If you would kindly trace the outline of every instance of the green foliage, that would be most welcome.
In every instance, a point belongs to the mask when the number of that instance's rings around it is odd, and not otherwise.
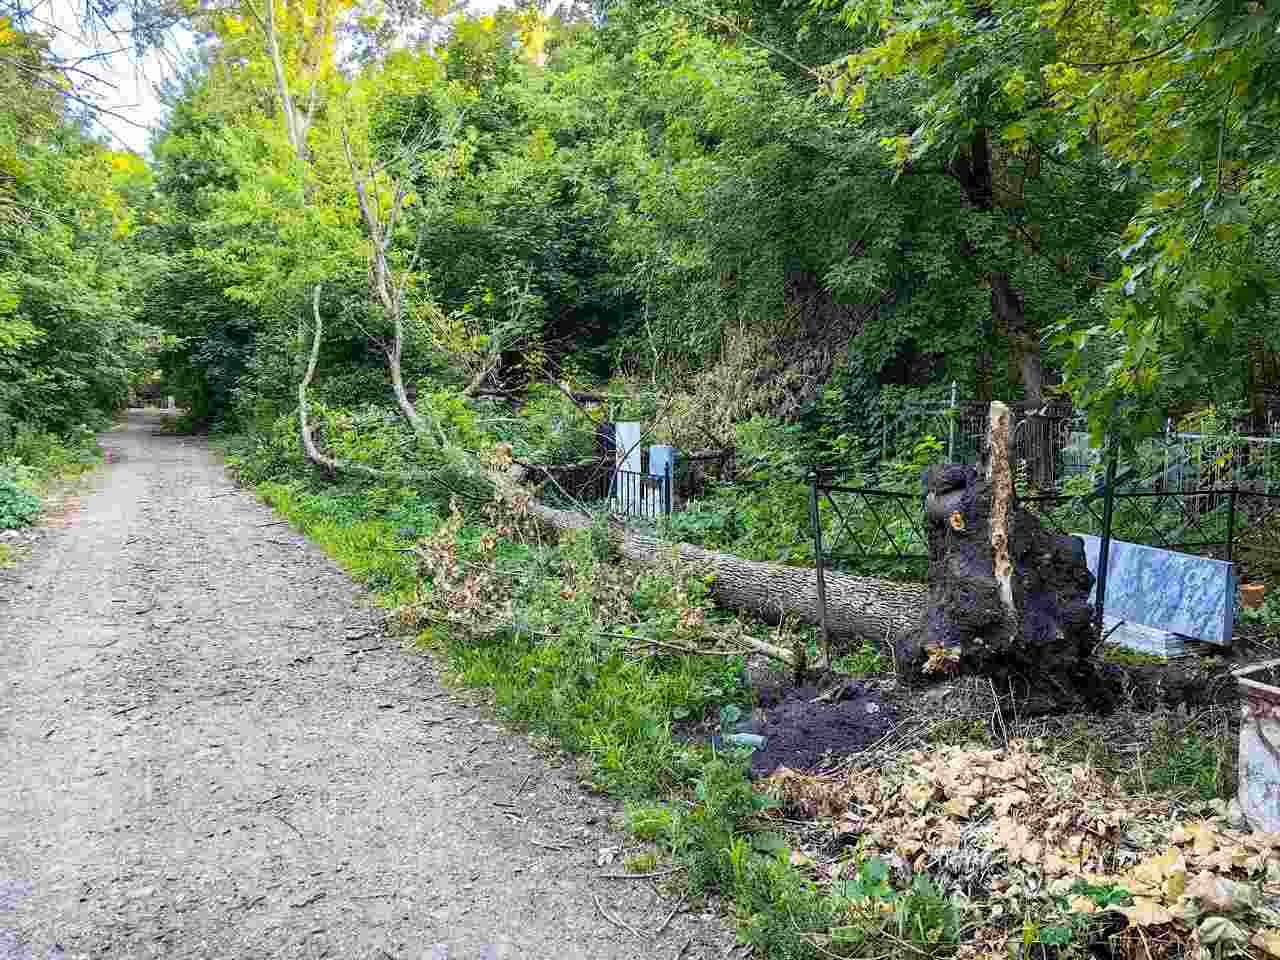
[[[920,956],[946,956],[953,952],[960,935],[959,915],[954,903],[925,873],[916,874],[904,890],[893,887],[889,866],[878,858],[872,857],[857,863],[852,877],[836,885],[830,897],[835,919],[830,934],[833,948],[843,952],[837,955],[852,956],[874,955],[905,943],[912,954]]]
[[[313,471],[303,455],[296,414],[282,414],[267,425],[267,429],[229,438],[224,446],[226,465],[241,483],[251,486],[267,481],[286,481],[292,479],[304,479],[312,475]]]
[[[1092,222],[1109,241],[1092,249],[1104,290],[1063,305],[1052,338],[1068,372],[1066,386],[1083,406],[1118,431],[1143,432],[1168,398],[1187,392],[1240,395],[1244,387],[1239,359],[1251,337],[1278,346],[1268,315],[1276,284],[1274,240],[1276,145],[1262,129],[1280,104],[1280,87],[1259,66],[1273,55],[1275,11],[1243,4],[1211,4],[1195,0],[1145,5],[1101,2],[1085,11],[1066,1],[1007,0],[982,6],[904,2],[891,10],[877,0],[850,0],[837,16],[871,41],[837,64],[831,91],[882,136],[887,158],[902,172],[971,155],[979,144],[1012,173],[1018,195],[1043,173],[1030,172],[1041,165],[1093,171],[1097,183],[1042,214],[1028,197],[995,196],[992,206],[1058,222],[1064,237]],[[881,121],[885,103],[904,96],[914,122],[895,128]],[[1108,181],[1120,202],[1114,209],[1124,220],[1105,218],[1100,192],[1076,202]],[[1089,250],[1089,243],[1075,243],[1071,257]]]
[[[532,389],[528,400],[521,408],[518,419],[507,416],[502,408],[496,408],[490,428],[494,436],[511,444],[514,456],[530,462],[555,464],[576,462],[594,456],[596,451],[596,425],[581,408],[553,387],[539,386]]]
[[[666,791],[687,780],[697,767],[697,750],[673,740],[670,724],[678,716],[700,716],[742,696],[738,664],[721,658],[628,658],[620,641],[602,634],[597,622],[604,604],[628,604],[628,618],[660,636],[674,630],[686,602],[695,602],[705,587],[674,584],[667,573],[648,571],[637,576],[629,592],[601,577],[604,569],[585,534],[554,550],[530,549],[504,563],[504,570],[523,569],[525,573],[504,586],[517,626],[481,639],[451,628],[445,641],[454,670],[465,683],[492,687],[499,710],[509,719],[533,731],[556,736],[566,747],[592,759],[596,783],[625,797]],[[478,555],[481,537],[464,527],[460,532],[465,557]]]
[[[1205,800],[1232,795],[1236,786],[1236,767],[1238,752],[1235,736],[1219,717],[1213,716],[1185,724],[1171,723],[1166,717],[1153,721],[1153,733],[1150,749],[1140,757],[1138,769],[1130,771],[1126,781],[1134,791],[1165,793]]]
[[[870,677],[883,674],[889,670],[891,666],[889,659],[881,648],[869,641],[864,641],[858,649],[835,659],[833,667],[841,673],[856,677]]]
[[[0,437],[0,461],[7,461],[36,478],[56,478],[75,475],[91,468],[100,460],[102,453],[93,431],[86,424],[81,424],[64,434],[56,434],[26,425],[22,426],[11,437]]]
[[[1241,605],[1237,607],[1237,621],[1243,624],[1260,626],[1266,629],[1280,628],[1280,590],[1273,588],[1265,597],[1262,606],[1252,608]]]
[[[16,192],[17,211],[8,207],[0,194],[0,260],[6,267],[0,275],[0,446],[21,424],[61,434],[123,405],[138,351],[138,328],[129,298],[135,278],[121,240],[128,229],[117,188],[125,189],[127,178],[143,176],[120,161],[67,124],[51,130],[46,138],[20,143],[20,175],[10,180],[8,170],[0,175]],[[0,157],[5,149],[0,135]]]
[[[92,431],[83,424],[68,434],[61,436],[23,424],[11,436],[0,435],[0,529],[16,528],[33,524],[40,514],[42,507],[41,497],[48,485],[56,481],[73,479],[93,468],[102,456]]]
[[[33,524],[41,511],[41,500],[21,484],[15,468],[0,465],[0,529],[13,529]]]

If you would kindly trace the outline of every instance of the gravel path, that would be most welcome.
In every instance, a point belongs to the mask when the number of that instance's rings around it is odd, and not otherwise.
[[[679,911],[658,938],[650,937],[677,904],[648,882],[601,879],[600,850],[626,845],[607,826],[612,807],[579,791],[571,775],[437,682],[434,661],[405,653],[370,628],[375,615],[358,587],[317,549],[226,478],[214,455],[199,441],[156,435],[158,416],[133,412],[126,427],[102,437],[111,457],[79,504],[16,568],[0,572],[0,958],[318,958],[416,960],[722,957],[732,937],[709,915]],[[635,935],[602,918],[596,898],[613,917],[634,926]]]

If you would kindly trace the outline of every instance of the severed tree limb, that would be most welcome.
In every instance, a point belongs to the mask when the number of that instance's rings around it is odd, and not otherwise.
[[[482,465],[477,458],[451,447],[439,422],[431,422],[415,409],[405,390],[401,369],[403,342],[403,296],[392,281],[388,253],[394,226],[404,199],[403,185],[398,183],[388,221],[372,208],[366,179],[358,170],[349,143],[343,134],[353,184],[370,243],[372,287],[393,330],[393,339],[384,349],[398,408],[417,436],[438,439],[442,449],[469,458],[469,471],[491,484],[497,497],[558,530],[584,530],[596,522],[583,510],[561,510],[541,503],[519,484],[529,469],[510,462],[494,466]],[[770,623],[789,615],[813,624],[821,620],[814,569],[747,560],[685,544],[672,544],[622,526],[609,525],[608,537],[622,556],[641,563],[673,562],[688,573],[709,578],[713,597],[724,606],[749,612]],[[832,574],[826,577],[828,632],[834,636],[893,638],[916,627],[925,604],[926,590],[918,585]],[[310,436],[306,418],[305,391],[313,377],[321,328],[316,289],[316,338],[308,371],[299,387],[300,413],[308,457],[335,470],[339,463],[320,454]],[[802,670],[796,653],[750,638],[743,638],[744,645]],[[561,383],[557,387],[573,396]]]
[[[990,539],[992,551],[994,577],[999,585],[1001,598],[1012,621],[1017,619],[1012,586],[1013,565],[1010,554],[1010,516],[1013,498],[1013,484],[1010,457],[1010,436],[1011,416],[1009,408],[1003,402],[995,401],[990,404],[988,446],[987,479],[991,486],[992,498],[990,520]]]

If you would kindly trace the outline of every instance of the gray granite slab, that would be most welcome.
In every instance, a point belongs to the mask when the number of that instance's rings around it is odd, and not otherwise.
[[[1103,635],[1108,644],[1115,644],[1136,652],[1169,658],[1183,656],[1187,651],[1187,638],[1167,631],[1157,629],[1104,614]]]
[[[1222,645],[1230,643],[1234,624],[1235,580],[1233,564],[1226,562],[1112,539],[1110,544],[1106,599],[1104,615],[1160,632]],[[1096,577],[1101,546],[1100,537],[1081,534],[1089,567]],[[1096,585],[1090,600],[1096,601]]]

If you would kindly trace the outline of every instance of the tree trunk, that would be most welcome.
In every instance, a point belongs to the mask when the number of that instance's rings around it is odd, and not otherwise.
[[[774,624],[787,615],[815,625],[821,621],[815,569],[748,560],[686,544],[673,544],[648,535],[610,525],[609,540],[624,558],[646,564],[673,559],[693,575],[713,577],[710,592],[725,607],[745,611]],[[864,638],[888,642],[918,627],[926,596],[925,588],[920,585],[826,572],[827,628],[832,636],[845,639]],[[593,521],[581,513],[549,507],[524,495],[529,512],[557,530],[588,530]]]
[[[1038,405],[1043,403],[1045,378],[1038,333],[1030,329],[1020,296],[1012,287],[1007,272],[993,272],[990,276],[992,314],[996,329],[1002,327],[1007,330],[1011,353],[1016,360],[1028,403]]]
[[[316,371],[323,331],[322,320],[319,307],[321,287],[318,283],[313,290],[312,304],[314,319],[314,337],[307,367],[298,387],[299,417],[301,441],[306,459],[322,469],[329,477],[341,471],[378,479],[393,479],[402,482],[411,479],[398,474],[361,464],[329,457],[318,448],[309,419],[308,391]]]
[[[1008,273],[995,272],[990,275],[991,305],[994,323],[1006,329],[1010,355],[1010,366],[1016,370],[1024,386],[1026,402],[1026,414],[1020,427],[1020,448],[1026,456],[1027,476],[1032,483],[1042,488],[1052,488],[1056,481],[1055,450],[1052,441],[1050,421],[1034,411],[1044,405],[1045,374],[1038,331],[1026,316],[1021,298],[1011,285]]]
[[[1088,597],[1093,584],[1080,538],[1051,532],[1017,502],[1009,456],[1009,411],[1003,404],[992,404],[989,464],[984,478],[970,465],[932,466],[925,475],[930,560],[927,610],[921,629],[902,636],[895,651],[899,669],[906,675],[959,672],[987,675],[1016,688],[1017,694],[1046,693],[1062,704],[1104,705],[1108,696],[1088,660],[1097,639]]]

